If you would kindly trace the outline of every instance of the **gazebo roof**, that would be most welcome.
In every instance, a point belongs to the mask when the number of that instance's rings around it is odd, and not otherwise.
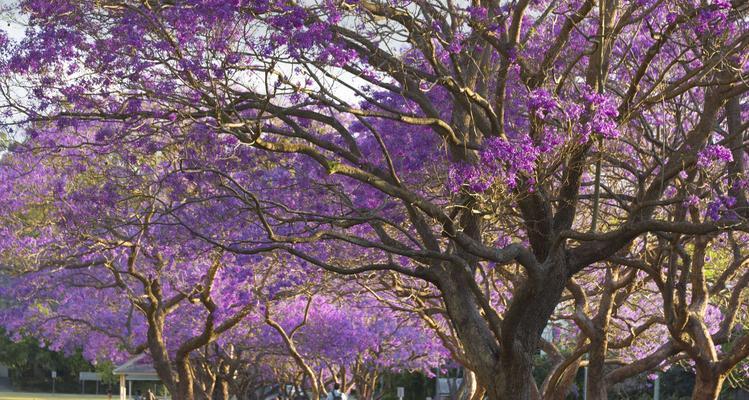
[[[132,377],[136,376],[140,377],[159,378],[156,371],[151,364],[139,362],[143,360],[147,355],[142,354],[132,359],[114,369],[113,372],[116,375],[124,375]]]

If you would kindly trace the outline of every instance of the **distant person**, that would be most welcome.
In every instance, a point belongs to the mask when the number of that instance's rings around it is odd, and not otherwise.
[[[340,391],[340,386],[338,383],[334,383],[332,391],[328,393],[327,399],[325,400],[346,400],[345,396],[343,395],[345,394]]]
[[[141,390],[137,390],[135,395],[134,400],[144,400],[142,395],[142,391]]]
[[[107,393],[107,399],[110,400],[112,399],[112,393],[111,389],[108,389],[106,395]]]
[[[148,389],[146,393],[145,400],[157,400],[156,396],[152,393],[151,389]]]

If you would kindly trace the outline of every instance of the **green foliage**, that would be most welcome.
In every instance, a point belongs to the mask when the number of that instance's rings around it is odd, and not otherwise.
[[[101,375],[101,380],[102,384],[107,385],[115,385],[118,381],[117,377],[113,372],[116,367],[112,362],[107,360],[108,361],[99,362],[95,367],[95,371]]]
[[[661,390],[664,395],[664,398],[672,399],[689,398],[694,386],[694,374],[681,366],[673,366],[663,373],[661,375]]]
[[[534,357],[534,366],[532,374],[537,386],[541,386],[544,380],[548,375],[553,367],[552,363],[550,359],[547,355],[543,354],[536,354]]]
[[[0,328],[0,363],[7,365],[11,370],[24,369],[33,358],[31,354],[33,348],[38,347],[33,339],[25,339],[19,342],[14,342],[7,336],[2,328]]]
[[[726,248],[706,248],[705,269],[705,275],[708,280],[713,281],[718,278],[725,269],[726,268],[731,265],[733,259],[731,250]]]
[[[82,356],[80,352],[70,355],[46,349],[35,339],[27,337],[17,342],[12,341],[0,328],[0,363],[7,365],[11,371],[11,379],[15,387],[26,390],[37,390],[46,391],[51,389],[52,385],[51,371],[57,371],[56,387],[58,391],[77,392],[79,388],[79,373],[85,371],[92,371],[93,367]]]
[[[427,378],[423,373],[406,373],[389,373],[382,376],[382,382],[384,394],[381,400],[398,400],[396,390],[397,387],[404,387],[404,400],[420,400],[434,396],[434,390],[435,380]]]

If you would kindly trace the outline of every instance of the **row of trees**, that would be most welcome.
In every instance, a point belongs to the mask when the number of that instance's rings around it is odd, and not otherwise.
[[[383,368],[414,368],[402,352],[417,337],[418,360],[435,360],[442,348],[468,371],[465,397],[492,399],[562,398],[580,365],[590,366],[589,399],[605,398],[609,387],[627,377],[677,362],[691,363],[697,375],[694,399],[713,399],[749,353],[747,332],[747,147],[749,43],[745,1],[597,0],[528,1],[352,0],[23,1],[17,11],[29,22],[22,40],[0,36],[4,129],[16,141],[2,159],[0,256],[13,278],[8,292],[14,305],[2,321],[14,332],[24,328],[66,344],[95,339],[94,351],[116,348],[125,353],[148,351],[163,381],[178,399],[193,399],[197,389],[231,384],[218,378],[235,364],[217,358],[242,353],[237,346],[265,332],[275,333],[305,385],[317,394],[332,375],[354,383],[365,393],[370,377],[353,377],[357,357],[347,356],[328,373],[317,358],[357,348],[364,333],[333,335],[346,345],[302,351],[303,329],[315,306],[346,304],[343,320],[359,320],[364,331],[393,339]],[[553,371],[540,387],[532,380],[533,356],[541,349],[554,358]],[[555,326],[555,341],[542,336],[547,326]],[[374,316],[385,325],[378,330],[365,320]]]
[[[59,153],[45,150],[31,139],[4,159],[6,190],[2,202],[8,209],[3,256],[11,268],[3,281],[3,323],[18,337],[31,334],[47,341],[52,349],[74,352],[81,348],[88,360],[121,362],[146,351],[166,386],[179,398],[212,398],[212,394],[247,393],[278,381],[309,390],[315,399],[336,379],[350,389],[355,382],[358,393],[366,399],[374,398],[379,375],[386,371],[412,370],[427,371],[442,366],[447,358],[435,335],[402,314],[383,307],[354,281],[335,280],[278,252],[260,250],[257,255],[239,255],[223,250],[193,233],[193,226],[212,226],[229,232],[247,222],[221,209],[214,210],[202,198],[191,196],[199,186],[210,187],[192,172],[185,176],[178,163],[166,148],[150,160],[133,153],[131,160],[124,150],[91,153],[77,146]],[[212,153],[222,145],[212,149],[197,149],[197,153]],[[91,135],[99,135],[101,130],[89,129]]]

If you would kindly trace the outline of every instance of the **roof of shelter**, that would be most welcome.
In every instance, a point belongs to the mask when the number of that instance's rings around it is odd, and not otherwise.
[[[153,377],[157,377],[157,372],[151,364],[142,362],[146,355],[142,354],[138,356],[129,360],[125,363],[119,366],[112,371],[116,375],[127,375],[129,376],[136,375]]]

